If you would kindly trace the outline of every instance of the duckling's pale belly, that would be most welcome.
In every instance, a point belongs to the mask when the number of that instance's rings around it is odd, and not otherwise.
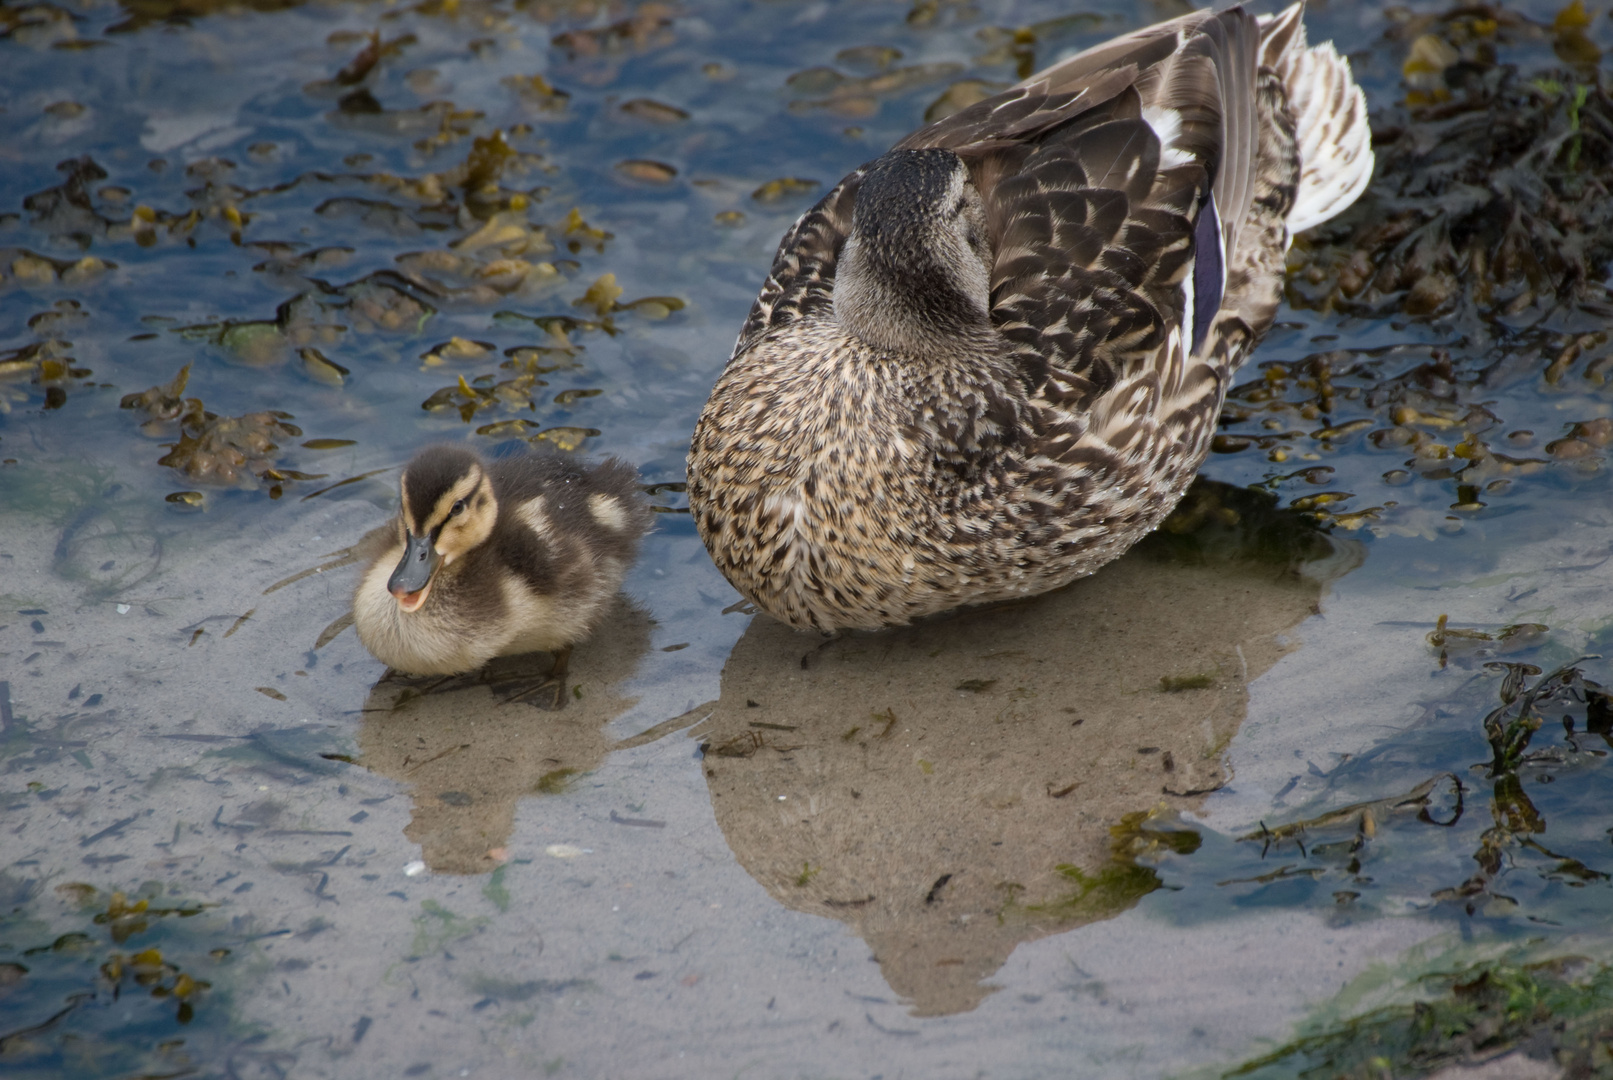
[[[500,652],[504,643],[468,620],[457,618],[450,605],[443,605],[441,595],[430,595],[419,611],[405,614],[387,588],[387,581],[402,551],[401,546],[369,567],[354,595],[355,628],[364,646],[379,660],[396,670],[417,675],[446,675],[475,670]]]
[[[1119,555],[1159,523],[1177,502],[1207,452],[1210,426],[1168,449],[1144,439],[1121,475],[1075,471],[1038,454],[1041,404],[1001,390],[1019,383],[983,361],[976,371],[953,363],[915,374],[910,364],[861,352],[849,358],[836,340],[800,353],[790,365],[738,357],[720,378],[692,441],[689,473],[691,509],[698,529],[720,570],[745,596],[770,615],[803,629],[875,628],[898,625],[955,607],[1033,595],[1083,577]]]
[[[405,613],[387,589],[387,580],[403,550],[399,547],[374,563],[361,580],[354,596],[355,627],[364,646],[378,659],[396,670],[416,675],[448,675],[474,671],[495,657],[558,649],[572,642],[597,620],[598,614],[620,584],[625,568],[613,560],[598,567],[598,579],[593,588],[575,590],[562,597],[532,595],[511,576],[503,579],[494,604],[467,605],[457,597],[453,575],[444,573],[418,612]]]

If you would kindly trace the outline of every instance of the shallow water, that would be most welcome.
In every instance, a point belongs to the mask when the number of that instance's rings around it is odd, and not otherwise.
[[[0,957],[0,1063],[15,1076],[1099,1076],[1216,1075],[1276,1050],[1261,1076],[1370,1060],[1370,1010],[1437,995],[1424,973],[1583,956],[1594,974],[1611,959],[1607,660],[1613,641],[1606,335],[1586,312],[1522,306],[1505,319],[1306,299],[1305,281],[1242,378],[1202,485],[1167,530],[1095,577],[1037,601],[824,645],[751,615],[706,559],[679,492],[689,431],[785,226],[824,189],[976,80],[998,83],[1175,8],[1170,4],[720,3],[172,4],[156,1],[0,7]],[[392,510],[398,463],[432,439],[508,450],[519,437],[634,462],[663,512],[608,626],[574,653],[564,710],[504,704],[482,684],[415,694],[340,631],[355,573],[338,554]],[[1405,99],[1419,14],[1440,6],[1312,5],[1311,37],[1340,41],[1378,110]],[[1511,63],[1594,71],[1613,27],[1536,3],[1501,49]],[[1506,1038],[1447,1042],[1455,1054],[1498,1054],[1549,1023],[1551,1010]],[[1501,739],[1541,722],[1527,746],[1496,764],[1485,718]],[[1301,1062],[1284,1044],[1319,1031],[1335,1046]],[[1392,1074],[1420,1076],[1442,1060],[1407,1052]]]

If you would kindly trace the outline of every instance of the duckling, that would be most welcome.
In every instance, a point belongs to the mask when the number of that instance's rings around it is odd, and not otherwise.
[[[1091,573],[1129,548],[1169,514],[1204,459],[1233,373],[1274,320],[1291,236],[1343,211],[1364,191],[1374,166],[1364,98],[1332,44],[1308,47],[1299,3],[1272,17],[1206,10],[1137,31],[1063,61],[1006,91],[920,129],[845,179],[792,226],[695,428],[688,460],[689,500],[697,529],[721,572],[758,608],[801,629],[881,628],[967,604],[1035,595]]]
[[[615,458],[588,469],[556,455],[534,454],[489,461],[462,447],[434,446],[418,452],[401,473],[399,514],[391,526],[366,537],[368,564],[354,595],[354,620],[360,640],[375,657],[400,672],[417,675],[451,675],[475,671],[493,658],[547,650],[557,654],[554,677],[562,678],[569,646],[592,632],[618,590],[653,517],[637,487],[637,471]]]

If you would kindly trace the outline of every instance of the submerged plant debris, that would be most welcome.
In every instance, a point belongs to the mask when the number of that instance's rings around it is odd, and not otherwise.
[[[1574,313],[1604,321],[1612,311],[1605,272],[1613,253],[1613,203],[1605,182],[1613,161],[1613,102],[1596,73],[1601,51],[1584,36],[1591,16],[1576,0],[1547,23],[1497,4],[1461,5],[1436,14],[1402,16],[1392,24],[1385,41],[1404,52],[1405,97],[1371,116],[1378,165],[1371,187],[1357,206],[1297,244],[1289,299],[1298,305],[1331,304],[1350,311],[1517,321],[1585,324]],[[1518,59],[1517,54],[1531,45],[1550,45],[1550,61]]]
[[[1372,535],[1437,537],[1459,533],[1527,485],[1544,482],[1576,484],[1606,468],[1610,432],[1604,406],[1553,418],[1545,429],[1495,402],[1498,388],[1535,386],[1548,393],[1603,400],[1613,369],[1608,270],[1613,258],[1613,203],[1604,181],[1613,163],[1613,104],[1595,71],[1600,51],[1586,36],[1590,18],[1577,0],[1550,19],[1532,18],[1504,4],[1459,5],[1433,14],[1396,13],[1378,48],[1403,58],[1401,96],[1372,111],[1377,170],[1365,195],[1347,213],[1295,239],[1286,294],[1292,307],[1343,314],[1357,320],[1392,320],[1407,342],[1364,349],[1329,348],[1289,361],[1257,361],[1230,393],[1214,451],[1263,455],[1267,486],[1306,484],[1290,501],[1331,526]],[[1347,478],[1331,459],[1350,446],[1385,459],[1378,476],[1359,468]]]
[[[225,1058],[232,1024],[228,995],[221,996],[214,984],[231,978],[236,950],[221,944],[220,927],[191,921],[213,905],[165,900],[162,884],[148,881],[131,895],[76,882],[56,885],[47,899],[42,882],[0,878],[8,910],[0,919],[0,1065],[9,1077],[31,1078],[121,1075],[182,1076]],[[72,913],[63,918],[45,918],[38,909],[54,905]]]
[[[1449,1065],[1477,1065],[1513,1052],[1562,1070],[1556,1074],[1569,1078],[1605,1076],[1613,1067],[1613,965],[1573,955],[1534,960],[1526,948],[1492,961],[1473,962],[1421,975],[1411,980],[1402,996],[1415,997],[1331,1024],[1314,1024],[1293,1041],[1222,1075],[1260,1080],[1298,1076],[1325,1076],[1339,1080],[1378,1080],[1382,1077],[1422,1077]],[[1491,1065],[1492,1075],[1521,1074],[1525,1063],[1511,1059]]]
[[[1605,687],[1587,674],[1598,658],[1582,658],[1547,672],[1524,660],[1488,660],[1451,700],[1425,705],[1429,716],[1470,716],[1463,748],[1472,756],[1459,771],[1435,772],[1447,761],[1453,734],[1447,724],[1414,727],[1328,773],[1328,793],[1382,788],[1386,762],[1398,776],[1426,761],[1432,773],[1408,789],[1333,807],[1289,821],[1268,820],[1236,839],[1235,872],[1213,882],[1234,906],[1305,902],[1333,909],[1342,920],[1414,909],[1449,918],[1484,919],[1499,927],[1607,927],[1613,912],[1613,865],[1600,815],[1591,811],[1613,796],[1613,701]],[[1202,882],[1214,869],[1166,859],[1168,867]],[[1551,644],[1536,637],[1531,649],[1537,654]]]

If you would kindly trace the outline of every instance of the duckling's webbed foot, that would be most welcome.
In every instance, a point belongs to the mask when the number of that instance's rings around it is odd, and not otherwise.
[[[525,671],[506,673],[508,668],[496,672],[490,664],[488,671],[490,689],[501,698],[500,704],[525,703],[549,712],[564,709],[568,698],[567,679],[571,649],[569,645],[553,651],[551,668],[546,673],[536,674],[529,670],[533,656],[521,657]]]
[[[408,696],[422,696],[443,690],[450,692],[464,687],[474,681],[462,675],[419,676],[389,668],[378,683],[398,683],[413,692]]]

